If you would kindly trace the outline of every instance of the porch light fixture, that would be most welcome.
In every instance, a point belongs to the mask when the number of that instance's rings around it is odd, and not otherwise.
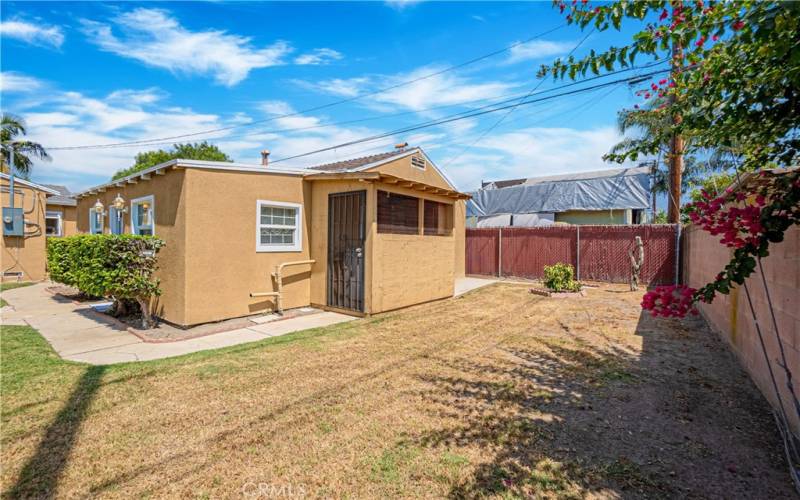
[[[119,194],[118,193],[112,203],[112,207],[119,213],[123,213],[128,211],[127,210],[124,198]]]
[[[97,200],[93,207],[94,212],[101,216],[101,217],[105,215],[105,208],[101,201],[98,198]]]

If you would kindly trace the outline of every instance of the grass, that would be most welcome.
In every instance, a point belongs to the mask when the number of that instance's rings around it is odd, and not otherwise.
[[[0,292],[22,287],[28,286],[33,284],[33,282],[6,282],[4,283],[0,283]],[[0,307],[5,307],[8,303],[0,297]]]
[[[141,497],[188,496],[208,498],[239,496],[254,483],[274,492],[301,491],[313,497],[425,497],[572,498],[602,492],[625,497],[635,491],[663,492],[665,478],[625,458],[613,446],[637,438],[628,428],[609,430],[604,422],[621,422],[615,402],[646,391],[651,375],[638,368],[643,351],[637,295],[592,290],[593,296],[577,301],[551,300],[529,294],[523,286],[499,285],[452,300],[437,302],[386,315],[167,360],[96,367],[61,360],[33,328],[18,326],[2,327],[0,447],[2,491],[5,497]],[[660,405],[651,406],[648,425],[655,425],[665,412]],[[681,456],[681,461],[697,469],[694,456]],[[587,413],[590,406],[601,409],[597,415]],[[676,431],[659,433],[669,440]]]

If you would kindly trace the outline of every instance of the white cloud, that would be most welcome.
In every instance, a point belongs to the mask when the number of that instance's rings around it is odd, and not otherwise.
[[[0,22],[0,36],[17,39],[33,45],[56,48],[60,48],[64,41],[64,34],[59,26],[46,25],[39,22],[31,22],[18,19],[7,20]]]
[[[506,60],[506,64],[512,64],[524,61],[534,60],[568,53],[575,44],[571,42],[560,42],[544,40],[535,40],[513,46],[510,50],[509,56]]]
[[[112,22],[122,35],[116,35],[111,25],[88,20],[82,21],[84,31],[97,46],[106,51],[137,60],[147,65],[166,69],[174,73],[206,75],[212,76],[218,83],[231,87],[245,79],[251,70],[284,64],[283,58],[293,49],[285,42],[279,40],[270,46],[258,48],[253,45],[250,38],[227,33],[219,30],[191,31],[183,26],[167,11],[159,9],[139,8],[115,17]]]
[[[310,89],[340,97],[348,98],[380,89],[391,88],[367,97],[362,102],[378,109],[397,108],[418,111],[433,107],[460,103],[466,101],[481,100],[505,94],[517,84],[495,81],[475,81],[449,72],[426,77],[441,70],[440,66],[424,66],[407,73],[385,76],[361,77],[346,79],[331,79],[318,82],[294,81],[298,84]],[[412,80],[419,80],[412,83],[389,88]]]
[[[585,130],[560,127],[528,127],[486,137],[450,164],[447,170],[460,189],[473,190],[479,187],[481,180],[508,179],[615,168],[601,159],[621,137],[616,128],[608,126]],[[441,153],[445,164],[473,140],[465,139],[464,144],[449,148]]]
[[[294,63],[298,65],[326,65],[336,60],[340,60],[344,57],[343,54],[333,49],[327,48],[318,48],[308,53],[299,55],[294,59]]]
[[[386,0],[385,3],[388,6],[396,10],[401,11],[409,7],[417,4],[422,2],[424,0]]]
[[[0,72],[0,92],[8,93],[15,92],[31,92],[39,89],[44,85],[41,81],[33,77],[27,76],[23,74],[15,72]]]
[[[483,16],[477,15],[472,15],[471,18],[477,21],[481,22],[485,22],[486,20]]]

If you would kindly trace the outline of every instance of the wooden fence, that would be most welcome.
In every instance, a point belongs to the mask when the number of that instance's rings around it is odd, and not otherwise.
[[[628,252],[634,248],[634,236],[640,236],[643,240],[645,257],[640,280],[647,284],[675,284],[677,274],[679,227],[675,225],[617,225],[585,226],[559,226],[532,228],[516,228],[466,229],[466,273],[472,275],[486,275],[537,279],[542,277],[544,266],[561,262],[572,264],[575,268],[578,279],[614,282],[627,282],[630,277],[630,261]]]

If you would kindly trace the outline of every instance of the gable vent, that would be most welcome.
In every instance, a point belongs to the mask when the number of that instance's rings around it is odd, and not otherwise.
[[[415,167],[424,170],[426,167],[426,163],[425,159],[421,156],[417,155],[415,155],[411,157],[411,164]]]

